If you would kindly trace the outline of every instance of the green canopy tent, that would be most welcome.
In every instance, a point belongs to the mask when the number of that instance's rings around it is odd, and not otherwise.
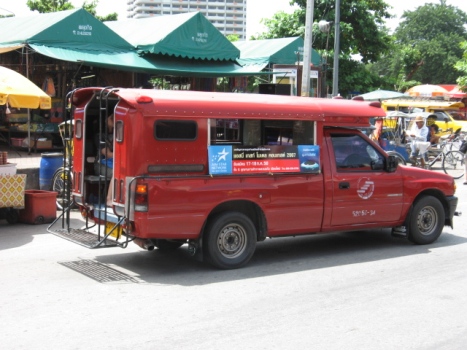
[[[71,62],[75,62],[90,66],[142,73],[151,73],[163,75],[167,75],[191,77],[222,77],[243,76],[259,74],[266,74],[256,67],[248,66],[243,67],[232,61],[207,61],[160,56],[146,57],[141,57],[133,52],[122,52],[106,53],[89,50],[61,48],[37,45],[31,45],[31,48],[35,51],[46,56]]]
[[[182,14],[116,21],[105,22],[106,25],[131,44],[144,59],[150,62],[152,66],[157,68],[158,72],[167,75],[179,75],[187,77],[226,77],[264,74],[262,70],[265,66],[253,66],[243,67],[236,62],[240,55],[240,51],[210,22],[199,12],[191,12]]]
[[[65,11],[41,14],[36,14],[23,17],[12,17],[0,19],[0,24],[4,34],[2,39],[0,39],[0,52],[4,52],[12,50],[32,44],[39,45],[45,45],[53,47],[93,50],[103,52],[107,52],[130,51],[133,47],[127,42],[104,25],[93,16],[83,9],[74,9]]]
[[[255,68],[246,69],[231,60],[238,57],[238,50],[230,44],[226,38],[222,45],[218,36],[213,42],[214,46],[218,45],[218,56],[214,55],[214,48],[208,56],[208,50],[197,58],[205,57],[204,62],[197,62],[195,56],[183,59],[186,55],[180,53],[184,50],[179,47],[177,52],[172,52],[172,56],[180,57],[180,60],[166,59],[170,55],[165,41],[166,52],[161,51],[156,55],[150,55],[141,56],[142,50],[138,51],[136,47],[131,44],[93,16],[83,9],[72,10],[21,17],[0,18],[0,24],[3,30],[5,39],[0,41],[0,53],[6,52],[23,48],[27,53],[29,48],[40,54],[64,61],[81,63],[87,65],[132,72],[197,76],[201,77],[207,73],[213,77],[258,74]],[[212,32],[209,26],[205,23],[199,27],[200,38],[205,38],[205,33],[212,37],[217,37],[216,32]],[[203,22],[198,16],[189,14],[199,22]],[[145,52],[158,51],[147,47]],[[212,60],[221,62],[212,65]],[[193,41],[199,36],[193,35]],[[188,51],[195,50],[192,46]],[[178,43],[185,45],[186,41]]]
[[[288,77],[292,76],[296,79],[292,86],[296,89],[295,93],[299,92],[298,82],[298,71],[297,66],[303,57],[304,41],[301,37],[290,37],[286,38],[270,39],[247,41],[238,41],[233,43],[240,51],[240,57],[237,61],[245,68],[256,69],[254,70],[268,68],[271,74],[280,74],[280,76]],[[318,52],[312,49],[310,57],[311,63],[315,66],[320,66],[323,62]],[[275,65],[284,65],[276,70],[272,68]],[[292,65],[296,69],[290,68]]]
[[[262,40],[242,41],[232,42],[240,51],[240,57],[237,61],[243,66],[247,66],[252,65],[257,66],[279,64],[295,64],[300,60],[300,56],[303,56],[304,40],[300,37],[288,37],[290,38],[267,39]],[[321,56],[312,48],[311,63],[316,66],[319,66],[322,62]]]
[[[28,77],[30,66],[28,60],[31,52],[37,52],[47,56],[47,50],[70,50],[77,53],[77,57],[70,62],[82,62],[78,53],[92,52],[115,62],[119,62],[122,54],[136,55],[132,46],[104,25],[93,16],[83,9],[72,10],[19,17],[1,18],[0,22],[4,35],[0,42],[0,53],[21,49],[25,57],[26,65],[26,73]],[[56,55],[51,57],[68,62],[68,57]]]
[[[381,101],[389,99],[399,99],[401,98],[412,99],[412,96],[407,95],[403,93],[395,91],[383,90],[376,90],[374,91],[359,95],[360,98],[361,96],[364,100],[369,101]]]
[[[187,13],[167,16],[160,16],[147,18],[105,22],[106,25],[136,48],[139,53],[144,55],[148,54],[163,55],[193,59],[221,61],[235,61],[240,55],[240,51],[205,18],[200,12],[191,12]]]

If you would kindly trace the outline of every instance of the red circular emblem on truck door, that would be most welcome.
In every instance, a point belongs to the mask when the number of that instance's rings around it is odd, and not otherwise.
[[[374,182],[370,179],[365,177],[358,180],[357,187],[357,193],[360,198],[364,199],[368,199],[373,195],[374,189]]]

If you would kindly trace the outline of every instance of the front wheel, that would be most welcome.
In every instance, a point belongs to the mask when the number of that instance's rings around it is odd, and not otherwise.
[[[238,268],[244,265],[250,260],[254,253],[256,246],[257,235],[255,227],[253,223],[246,215],[235,212],[229,212],[221,214],[210,220],[206,229],[204,241],[206,257],[211,264],[222,269],[233,269]]]
[[[445,154],[442,165],[443,170],[446,174],[451,175],[455,179],[459,179],[464,175],[465,167],[465,156],[462,152],[454,150],[456,151],[450,151]]]
[[[415,203],[409,218],[408,219],[408,225],[409,230],[408,235],[408,239],[415,244],[430,244],[437,240],[441,233],[444,226],[445,218],[445,212],[443,206],[439,200],[432,196],[426,196],[421,198]]]

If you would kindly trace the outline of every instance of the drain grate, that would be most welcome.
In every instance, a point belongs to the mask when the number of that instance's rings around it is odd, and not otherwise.
[[[59,262],[60,265],[64,266],[82,274],[95,280],[101,283],[120,282],[141,283],[141,281],[122,272],[112,268],[104,264],[97,262],[93,260],[77,260],[79,261]]]

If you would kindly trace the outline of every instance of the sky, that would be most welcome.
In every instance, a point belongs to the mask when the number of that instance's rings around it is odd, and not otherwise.
[[[261,18],[269,18],[278,11],[293,12],[293,8],[289,4],[291,0],[247,0],[247,38],[253,35],[264,31],[264,27],[260,23]],[[386,0],[386,3],[390,4],[393,8],[390,12],[398,17],[388,21],[387,24],[392,30],[396,27],[400,16],[405,11],[412,11],[426,3],[439,3],[439,0],[426,1],[424,0]],[[97,14],[103,16],[113,12],[118,12],[120,20],[126,19],[127,0],[99,0],[97,10]],[[18,16],[22,16],[30,14],[29,8],[26,5],[27,0],[0,0],[0,14],[7,14],[11,12]],[[467,13],[467,0],[447,0],[447,4],[457,7]],[[80,7],[85,0],[71,0],[70,2],[76,7]]]

